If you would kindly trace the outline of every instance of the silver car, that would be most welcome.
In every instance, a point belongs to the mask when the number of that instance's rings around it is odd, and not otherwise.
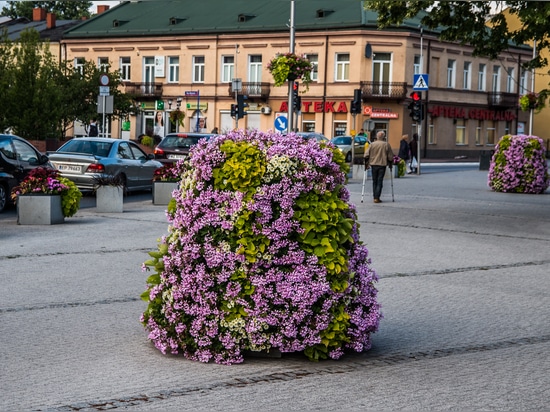
[[[111,176],[121,176],[126,191],[152,189],[152,182],[154,171],[163,166],[161,163],[155,160],[153,154],[146,154],[136,143],[125,140],[95,137],[85,137],[83,138],[75,138],[67,142],[56,151],[47,154],[51,163],[62,175],[75,183],[80,190],[95,190],[99,179]]]
[[[352,146],[351,146],[353,138],[352,136],[338,136],[331,139],[331,141],[335,146],[341,150],[345,157],[346,162],[350,163],[352,156]],[[354,143],[354,154],[355,158],[362,158],[364,154],[365,150],[365,146],[367,142],[367,138],[364,136],[356,136]]]

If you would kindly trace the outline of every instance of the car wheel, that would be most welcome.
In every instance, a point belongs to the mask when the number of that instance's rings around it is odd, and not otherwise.
[[[351,152],[348,152],[346,155],[346,159],[345,159],[347,163],[351,162]]]
[[[0,212],[2,212],[6,207],[8,203],[8,191],[6,187],[2,184],[0,184]]]

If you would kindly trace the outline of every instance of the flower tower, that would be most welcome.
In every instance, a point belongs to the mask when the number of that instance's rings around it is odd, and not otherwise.
[[[355,206],[350,203],[345,181],[348,167],[341,152],[332,145],[321,145],[314,140],[306,140],[292,133],[288,135],[239,130],[197,144],[191,151],[188,168],[183,171],[179,189],[175,193],[175,203],[168,207],[169,230],[143,267],[153,272],[147,280],[148,287],[141,297],[149,303],[141,319],[156,347],[164,353],[180,353],[192,360],[230,364],[243,362],[244,351],[302,352],[312,360],[341,357],[346,350],[360,352],[371,348],[371,334],[377,330],[381,315],[375,287],[377,276],[371,267],[367,249],[360,240]]]
[[[543,193],[549,186],[550,182],[543,141],[541,138],[535,136],[519,135],[506,135],[501,138],[496,147],[490,164],[488,180],[489,187],[498,192],[528,193],[537,194]]]

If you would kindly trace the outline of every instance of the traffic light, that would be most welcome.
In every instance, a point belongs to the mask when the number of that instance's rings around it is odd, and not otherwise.
[[[361,89],[355,89],[354,92],[354,98],[351,103],[351,108],[350,110],[351,114],[359,114],[361,113],[362,103],[362,93]]]
[[[162,100],[157,100],[156,103],[156,110],[164,110],[164,101]]]
[[[408,108],[411,112],[409,114],[413,121],[418,122],[423,120],[423,116],[422,97],[421,93],[414,91],[410,95],[411,100],[413,101],[409,104]]]
[[[294,82],[293,85],[293,99],[295,102],[298,97],[299,88],[299,84],[298,82]]]
[[[237,113],[237,105],[235,104],[231,104],[231,117],[234,118],[236,117]]]
[[[298,97],[294,97],[293,103],[294,107],[294,111],[297,112],[301,110],[301,96],[296,96]]]
[[[245,115],[248,113],[244,111],[244,107],[248,107],[248,104],[243,101],[248,98],[247,97],[247,96],[238,94],[240,95],[237,95],[237,116],[239,119],[244,118]]]

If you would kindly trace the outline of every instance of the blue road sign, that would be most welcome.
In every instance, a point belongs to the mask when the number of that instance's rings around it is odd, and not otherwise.
[[[281,132],[286,130],[288,126],[288,120],[286,116],[280,116],[276,117],[274,122],[274,126],[276,130]]]
[[[428,90],[428,74],[414,74],[413,77],[413,90],[418,91],[424,91]]]

